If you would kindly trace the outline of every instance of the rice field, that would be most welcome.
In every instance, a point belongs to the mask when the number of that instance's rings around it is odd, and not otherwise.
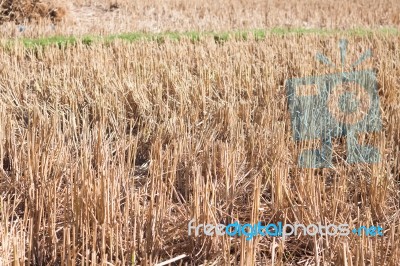
[[[203,10],[194,4],[173,0],[157,5],[139,3],[134,7],[128,0],[118,3],[118,10],[153,10],[159,20],[147,16],[147,20],[163,25],[159,30],[141,32],[144,24],[127,27],[141,33],[122,35],[125,29],[113,30],[115,36],[105,35],[108,21],[93,30],[81,24],[70,28],[77,35],[52,37],[43,24],[35,25],[24,33],[2,33],[0,53],[0,265],[400,265],[400,92],[400,44],[398,3],[388,1],[383,4],[376,1],[348,5],[355,16],[339,16],[340,3],[313,1],[310,5],[320,13],[313,15],[291,1],[286,14],[298,15],[285,18],[295,27],[304,27],[303,21],[320,30],[269,30],[283,24],[283,3],[253,1],[233,1],[227,4],[231,11],[218,15],[220,1],[203,1]],[[295,142],[293,135],[286,86],[287,79],[365,69],[375,70],[382,121],[382,131],[357,135],[359,143],[377,146],[381,156],[379,163],[349,164],[346,160],[346,138],[333,138],[333,168],[310,169],[298,167],[299,154],[304,149],[321,145],[319,140]],[[258,223],[347,224],[351,227],[380,225],[384,236],[332,235],[255,236],[251,241],[244,236],[188,235],[188,222],[193,219],[198,224]],[[173,24],[173,15],[161,23],[175,7],[175,17],[204,14],[210,24],[201,24],[201,19],[193,17],[188,25]],[[348,39],[347,55],[343,67],[338,42],[342,39]],[[73,1],[74,7],[100,8],[89,1]],[[316,52],[326,55],[334,67],[317,61]],[[370,48],[373,55],[356,66],[352,66]],[[365,30],[347,31],[349,19],[352,26],[365,25]],[[255,18],[250,24],[241,24],[236,19]],[[332,23],[327,29],[319,23],[324,19]],[[68,26],[69,20],[57,27],[56,32]],[[237,34],[236,28],[246,28],[246,34]],[[265,8],[250,9],[251,4]],[[104,6],[115,4],[103,1]],[[330,10],[329,16],[321,11]]]

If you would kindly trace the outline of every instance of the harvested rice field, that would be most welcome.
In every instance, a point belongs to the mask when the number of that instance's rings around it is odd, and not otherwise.
[[[278,1],[148,1],[139,3],[128,1],[92,1],[74,0],[70,2],[6,1],[0,14],[0,176],[0,265],[400,265],[400,4],[395,1]]]

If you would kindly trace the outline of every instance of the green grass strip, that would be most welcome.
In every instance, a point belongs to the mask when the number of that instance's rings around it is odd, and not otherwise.
[[[79,43],[90,45],[98,42],[109,43],[118,40],[122,40],[130,42],[137,41],[153,41],[162,42],[167,39],[175,41],[178,41],[184,38],[193,41],[199,41],[203,39],[212,37],[217,43],[221,43],[231,39],[244,41],[250,38],[257,40],[262,40],[271,35],[307,35],[311,34],[316,35],[336,35],[338,34],[350,36],[392,35],[400,35],[400,31],[395,28],[388,28],[370,29],[358,28],[346,30],[322,29],[288,28],[274,28],[270,29],[261,29],[221,32],[198,32],[194,31],[188,32],[174,32],[154,33],[138,32],[126,33],[103,36],[86,35],[82,37],[66,36],[57,36],[38,38],[18,38],[6,41],[7,46],[17,42],[22,42],[27,48],[32,47],[42,47],[50,45],[63,46]]]

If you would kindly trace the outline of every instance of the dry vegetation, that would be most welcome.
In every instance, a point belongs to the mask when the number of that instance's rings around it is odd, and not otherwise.
[[[53,22],[60,22],[65,15],[66,11],[63,7],[55,5],[51,3],[38,0],[7,0],[5,1],[1,1],[0,10],[0,23],[9,22],[14,22],[18,24],[29,22],[37,22],[43,19],[49,19]]]
[[[293,142],[284,86],[284,79],[334,71],[314,61],[316,51],[322,52],[339,64],[338,36],[292,36],[282,37],[270,36],[264,41],[230,41],[220,44],[211,38],[200,42],[180,41],[97,44],[90,47],[82,45],[61,48],[53,47],[30,49],[17,45],[0,51],[1,66],[0,87],[0,265],[150,265],[185,253],[189,256],[181,261],[197,265],[261,264],[300,265],[397,265],[400,260],[399,217],[400,161],[399,48],[400,38],[395,36],[349,37],[349,63],[369,47],[373,49],[375,57],[359,67],[377,68],[384,129],[381,133],[367,136],[362,140],[375,143],[382,153],[382,162],[374,165],[347,165],[342,159],[343,139],[334,143],[336,169],[312,170],[299,169],[295,164],[301,147]],[[333,236],[275,238],[258,236],[254,241],[225,237],[188,237],[187,224],[194,217],[197,223],[226,223],[238,219],[241,223],[262,221],[296,223],[347,223],[351,225],[381,225],[385,230],[383,237]]]
[[[98,43],[26,48],[19,42],[0,47],[0,265],[152,265],[184,254],[188,256],[177,263],[200,265],[399,265],[400,261],[400,64],[400,36],[377,34],[365,37],[345,36],[349,41],[347,67],[370,47],[375,55],[357,69],[376,69],[383,123],[383,132],[359,136],[360,142],[371,143],[380,149],[382,159],[379,164],[346,164],[345,138],[333,140],[335,169],[302,169],[297,167],[297,156],[304,147],[317,146],[319,141],[294,143],[284,85],[286,79],[341,71],[315,61],[316,51],[327,55],[336,65],[340,65],[338,42],[340,35],[267,35],[266,40],[230,40],[222,42],[208,36],[199,41],[158,39],[153,41]],[[76,0],[67,3],[62,1],[10,1],[1,1],[1,38],[39,36],[59,34],[102,34],[141,31],[157,32],[199,30],[226,30],[283,27],[328,28],[358,28],[400,27],[400,1],[306,1],[287,0],[252,1],[226,0],[180,1]],[[385,230],[383,237],[331,236],[256,237],[252,242],[242,237],[188,237],[188,221],[194,218],[199,223],[255,223],[259,221],[313,224],[381,225]],[[15,22],[27,25],[26,31],[17,32]],[[55,21],[57,28],[48,28]]]
[[[304,1],[292,0],[283,1],[279,0],[204,0],[200,1],[168,0],[161,1],[155,0],[138,1],[124,0],[73,0],[69,1],[53,0],[48,0],[50,7],[61,7],[66,10],[65,19],[54,29],[49,30],[49,22],[38,26],[32,25],[22,34],[15,31],[15,23],[5,24],[0,27],[0,36],[7,37],[22,36],[38,36],[60,34],[66,35],[97,34],[114,34],[123,32],[142,31],[160,32],[171,31],[207,31],[211,30],[220,31],[248,28],[292,27],[313,28],[335,28],[344,29],[356,27],[375,28],[383,26],[400,27],[400,2],[396,0],[358,0],[354,1],[340,0],[331,1],[311,0]],[[25,2],[36,2],[36,0],[18,0]]]

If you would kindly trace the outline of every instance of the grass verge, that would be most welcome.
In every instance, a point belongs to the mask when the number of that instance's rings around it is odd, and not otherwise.
[[[95,42],[112,42],[116,40],[123,40],[131,42],[140,40],[151,41],[157,41],[162,42],[168,39],[178,41],[182,39],[188,39],[192,41],[199,41],[203,39],[212,37],[217,42],[223,42],[230,39],[243,40],[251,39],[262,40],[269,35],[282,35],[295,34],[302,35],[306,34],[323,35],[338,35],[336,34],[351,36],[389,35],[399,35],[400,31],[395,28],[383,28],[373,29],[357,28],[345,30],[327,29],[284,28],[273,28],[271,29],[264,29],[242,30],[223,32],[200,32],[196,31],[184,32],[169,32],[159,33],[137,32],[125,33],[103,36],[86,35],[81,37],[69,36],[55,36],[39,38],[17,38],[13,40],[7,40],[5,45],[12,45],[16,42],[22,42],[27,47],[32,47],[53,45],[62,46],[73,44],[80,42],[89,45]]]

